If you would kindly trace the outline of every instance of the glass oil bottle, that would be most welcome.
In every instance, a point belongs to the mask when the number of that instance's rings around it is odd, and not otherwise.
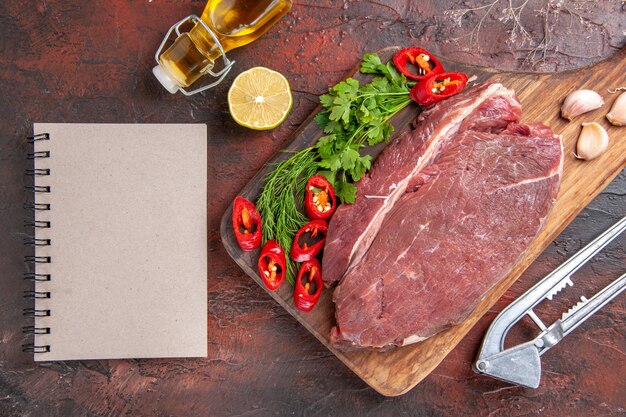
[[[189,16],[172,26],[155,55],[158,65],[153,68],[154,75],[171,94],[179,91],[188,96],[219,84],[234,64],[226,56],[226,52],[254,41],[266,32],[289,11],[292,5],[292,0],[209,0],[201,17]],[[192,91],[184,90],[206,73],[218,79],[214,82]],[[173,44],[161,54],[173,31],[178,35]],[[220,71],[214,72],[215,61],[221,56],[225,64]],[[181,32],[181,27],[190,23],[194,25],[189,32]]]

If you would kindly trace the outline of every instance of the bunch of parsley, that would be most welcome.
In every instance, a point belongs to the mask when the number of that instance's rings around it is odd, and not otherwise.
[[[407,81],[404,75],[398,72],[391,62],[383,64],[377,54],[365,54],[361,67],[361,72],[376,75],[370,82],[362,86],[357,80],[350,78],[330,88],[328,93],[321,96],[320,101],[325,110],[316,115],[315,120],[325,133],[314,146],[302,149],[277,165],[265,178],[264,185],[256,205],[262,217],[263,242],[275,238],[288,254],[295,234],[308,220],[297,207],[304,197],[304,187],[309,177],[316,173],[323,175],[332,183],[339,199],[345,203],[354,203],[356,196],[356,188],[352,183],[359,180],[371,168],[372,156],[360,154],[359,149],[388,140],[394,128],[387,121],[411,102],[409,93],[413,83]],[[296,265],[288,259],[287,279],[293,286]]]
[[[409,95],[411,86],[404,75],[398,72],[392,63],[383,64],[377,54],[365,54],[360,72],[380,75],[375,77],[367,84],[360,86],[357,80],[350,78],[330,88],[328,93],[321,96],[320,101],[325,110],[316,115],[315,120],[326,135],[319,138],[315,146],[319,156],[320,173],[333,183],[337,196],[343,203],[354,203],[356,196],[356,188],[352,183],[360,180],[365,172],[370,169],[372,159],[370,155],[361,155],[359,150],[367,145],[371,146],[389,139],[394,127],[386,122],[411,102]]]

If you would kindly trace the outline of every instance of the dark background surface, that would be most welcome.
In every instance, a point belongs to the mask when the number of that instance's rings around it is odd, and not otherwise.
[[[270,156],[288,143],[290,135],[315,108],[318,96],[356,65],[362,54],[392,45],[418,44],[449,59],[507,70],[560,71],[593,64],[613,54],[626,43],[626,12],[622,1],[407,1],[299,1],[282,21],[261,39],[230,54],[238,65],[222,85],[201,96],[168,95],[152,76],[153,54],[170,25],[188,14],[201,12],[205,2],[151,1],[84,2],[78,1],[0,1],[0,368],[0,416],[257,416],[276,415],[317,416],[336,415],[457,416],[462,415],[519,416],[539,414],[553,416],[614,416],[626,414],[626,378],[625,295],[612,302],[542,358],[543,376],[539,390],[524,389],[475,375],[470,369],[487,326],[502,308],[626,213],[626,176],[623,172],[558,238],[430,376],[406,394],[397,398],[383,398],[359,379],[229,260],[219,238],[219,220],[231,200]],[[20,311],[29,304],[20,297],[30,286],[20,278],[25,269],[22,220],[30,215],[22,206],[32,197],[24,192],[27,144],[25,137],[32,133],[32,122],[196,122],[208,124],[209,234],[208,262],[209,358],[200,359],[76,361],[34,364],[31,354],[22,354],[22,326],[28,324]],[[234,124],[227,111],[226,91],[235,74],[258,64],[276,69],[289,78],[294,94],[294,107],[285,124],[269,132],[249,131]],[[535,311],[549,323],[583,295],[590,296],[624,271],[626,237],[615,241],[573,278],[577,285]],[[534,328],[523,325],[512,336],[513,343],[530,339]]]

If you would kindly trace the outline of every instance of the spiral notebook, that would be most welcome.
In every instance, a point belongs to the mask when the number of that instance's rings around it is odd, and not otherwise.
[[[24,346],[25,351],[34,352],[35,361],[62,360],[167,357],[201,357],[207,355],[207,200],[206,181],[207,141],[205,125],[148,124],[57,124],[35,123],[32,151],[28,157],[34,160],[34,168],[27,172],[34,177],[32,209],[35,215],[27,223],[35,229],[29,243],[35,247],[34,255],[25,260],[32,266],[24,278],[35,281],[34,291],[27,291],[26,296],[34,299],[34,307],[25,310],[25,315],[34,317],[24,331],[35,334],[33,343]]]

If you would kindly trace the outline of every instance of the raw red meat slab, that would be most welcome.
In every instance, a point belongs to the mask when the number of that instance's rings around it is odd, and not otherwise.
[[[380,348],[417,342],[465,319],[483,296],[509,272],[540,230],[558,192],[562,163],[562,147],[560,138],[544,125],[518,125],[519,103],[511,91],[498,84],[478,86],[452,101],[442,103],[420,117],[416,130],[399,138],[382,153],[364,182],[359,183],[357,202],[366,200],[361,206],[344,206],[343,213],[338,210],[331,223],[331,236],[334,223],[341,225],[359,217],[360,211],[376,207],[376,215],[367,217],[365,222],[372,235],[356,244],[345,275],[332,296],[336,306],[337,327],[332,330],[331,341],[342,348],[376,347]],[[324,257],[324,273],[328,273],[327,259],[333,259],[328,245]],[[367,198],[374,189],[382,198]],[[385,195],[380,189],[393,191]]]

